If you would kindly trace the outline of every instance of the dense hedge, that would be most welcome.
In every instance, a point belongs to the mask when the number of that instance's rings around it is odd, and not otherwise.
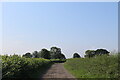
[[[15,55],[13,56],[2,56],[2,77],[5,78],[28,78],[35,77],[33,75],[38,72],[41,73],[48,67],[52,64],[50,60],[38,58],[26,58]]]

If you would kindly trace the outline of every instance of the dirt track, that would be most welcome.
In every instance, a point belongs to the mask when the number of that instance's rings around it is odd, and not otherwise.
[[[73,76],[64,68],[62,63],[56,63],[52,65],[50,69],[45,73],[47,74],[44,74],[42,78],[55,78],[68,79],[68,78],[74,80],[76,80],[74,76]]]

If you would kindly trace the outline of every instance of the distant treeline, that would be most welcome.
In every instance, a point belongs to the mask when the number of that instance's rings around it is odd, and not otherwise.
[[[65,55],[62,53],[60,48],[54,47],[52,47],[51,46],[50,51],[46,49],[42,49],[41,51],[34,51],[33,53],[29,53],[29,52],[23,55],[23,57],[30,58],[38,58],[51,59],[66,59]],[[88,58],[93,57],[98,55],[102,55],[106,54],[104,55],[109,55],[110,52],[105,49],[98,49],[96,50],[89,50],[85,51],[85,56],[83,57],[90,57]],[[73,56],[73,58],[80,58],[82,57],[78,54],[80,53],[74,53]]]
[[[89,50],[85,51],[85,53],[84,57],[90,57],[88,58],[93,57],[100,55],[109,55],[110,52],[105,49],[98,49],[96,50]],[[81,58],[79,54],[78,53],[74,53],[73,56],[73,58]]]
[[[62,53],[60,48],[55,47],[51,47],[50,50],[50,51],[46,49],[42,49],[42,50],[38,52],[39,51],[35,51],[31,54],[32,53],[27,53],[23,55],[23,57],[30,58],[38,58],[51,59],[66,59],[65,55]]]

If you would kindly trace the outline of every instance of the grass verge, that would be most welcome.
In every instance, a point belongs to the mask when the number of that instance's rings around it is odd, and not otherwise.
[[[104,56],[98,56],[95,58],[77,58],[69,59],[65,62],[64,67],[72,74],[77,78],[116,78],[120,77],[119,75],[118,66],[118,55],[114,55],[110,56],[102,55]]]

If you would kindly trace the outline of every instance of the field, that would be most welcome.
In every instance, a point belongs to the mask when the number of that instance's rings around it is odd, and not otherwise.
[[[43,74],[43,72],[45,72],[51,65],[52,64],[50,60],[38,58],[26,58],[15,55],[13,56],[2,56],[2,77],[5,78],[34,78],[41,77],[39,76]]]
[[[104,56],[98,56],[94,58],[80,58],[68,59],[66,63],[65,61],[64,67],[72,74],[77,78],[116,78],[120,77],[118,74],[119,70],[118,72],[118,55],[114,55],[110,56],[102,55]]]

